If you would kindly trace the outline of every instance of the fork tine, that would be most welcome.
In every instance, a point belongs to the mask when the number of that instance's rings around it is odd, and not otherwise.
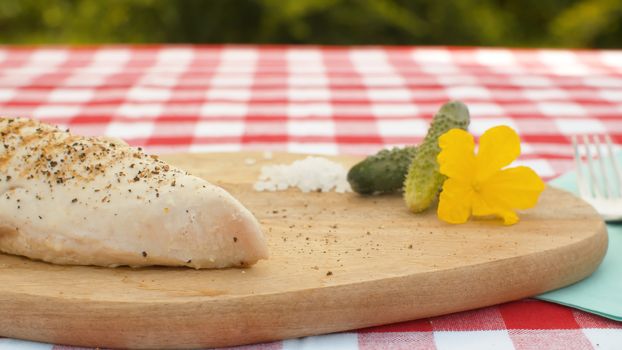
[[[574,155],[576,166],[577,171],[576,180],[577,187],[580,195],[583,196],[590,196],[591,198],[591,193],[589,193],[587,187],[587,183],[584,177],[582,164],[581,159],[581,154],[580,156],[578,141],[576,135],[573,135],[571,139],[572,139],[572,143],[574,151]]]
[[[622,198],[622,171],[619,163],[613,150],[613,146],[611,138],[607,133],[605,136],[605,140],[609,156],[613,170],[613,181],[618,190],[618,196]]]
[[[602,198],[602,196],[597,182],[596,173],[594,167],[593,160],[590,149],[591,144],[589,139],[587,135],[583,135],[583,139],[586,152],[586,156],[588,163],[588,174],[589,182],[591,190],[593,197]]]
[[[613,188],[609,185],[609,181],[607,171],[605,164],[605,160],[602,154],[600,136],[596,135],[593,135],[593,139],[596,147],[596,152],[598,157],[597,162],[600,168],[603,185],[603,194],[608,198],[614,198]]]

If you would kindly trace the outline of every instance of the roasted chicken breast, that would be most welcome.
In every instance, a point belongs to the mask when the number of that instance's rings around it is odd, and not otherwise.
[[[216,268],[250,265],[268,256],[266,241],[254,216],[225,190],[187,173],[126,144],[120,140],[101,137],[81,137],[37,121],[18,118],[0,118],[0,251],[59,264],[108,266],[112,267],[126,265],[137,267],[151,265],[186,266],[197,268]]]

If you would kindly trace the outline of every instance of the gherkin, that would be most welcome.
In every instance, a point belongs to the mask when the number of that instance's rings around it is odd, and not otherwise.
[[[439,166],[437,161],[437,157],[440,152],[440,148],[438,144],[438,140],[441,135],[454,128],[467,129],[470,121],[469,113],[467,108],[462,102],[456,101],[450,101],[443,105],[440,110],[436,113],[426,136],[422,143],[417,147],[417,151],[409,167],[404,184],[404,191],[403,196],[407,206],[412,212],[420,212],[428,208],[435,199],[446,177],[439,172]]]
[[[353,166],[348,173],[347,179],[354,191],[361,194],[388,193],[398,191],[402,189],[405,177],[411,162],[416,152],[416,146],[401,147],[403,148],[384,149],[360,162]]]

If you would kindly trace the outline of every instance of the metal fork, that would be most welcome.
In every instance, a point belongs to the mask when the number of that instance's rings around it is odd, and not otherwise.
[[[595,135],[591,136],[583,135],[580,142],[575,135],[572,138],[577,171],[576,181],[580,196],[595,208],[604,219],[606,221],[622,221],[622,171],[613,151],[613,144],[608,134],[604,136],[604,146],[599,135]],[[581,146],[585,151],[585,157],[587,160],[587,174],[584,174],[584,169],[580,150]],[[602,148],[606,149],[607,157],[603,156],[604,152]]]

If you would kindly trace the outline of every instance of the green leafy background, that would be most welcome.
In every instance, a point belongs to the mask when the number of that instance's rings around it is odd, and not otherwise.
[[[110,43],[296,43],[305,44],[464,45],[535,47],[622,48],[622,0],[428,0],[142,0],[0,0],[0,43],[27,44],[54,43],[83,44]]]

